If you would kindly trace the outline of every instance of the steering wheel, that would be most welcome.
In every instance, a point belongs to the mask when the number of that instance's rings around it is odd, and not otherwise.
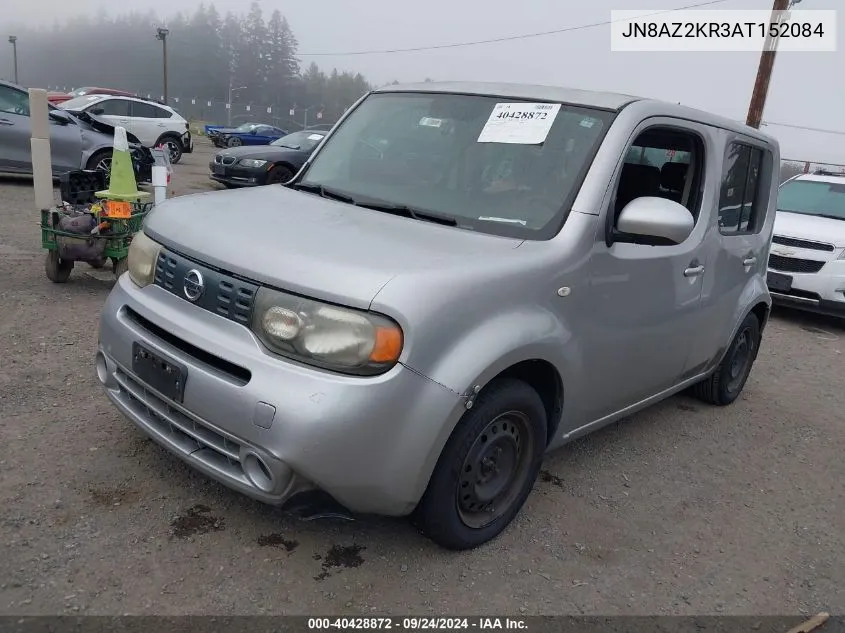
[[[22,105],[16,105],[14,108],[14,113],[18,115],[27,116],[28,116],[28,113],[26,107]]]

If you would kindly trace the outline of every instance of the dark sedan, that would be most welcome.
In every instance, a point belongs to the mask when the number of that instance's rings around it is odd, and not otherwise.
[[[306,130],[292,133],[280,138],[266,146],[238,147],[224,149],[217,153],[210,163],[211,174],[210,178],[229,187],[257,186],[269,184],[283,183],[292,179],[327,133],[325,130]]]

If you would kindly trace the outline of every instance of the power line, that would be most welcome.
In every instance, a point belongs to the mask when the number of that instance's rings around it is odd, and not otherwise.
[[[351,56],[413,52],[455,48],[526,39],[558,34],[592,28],[631,20],[629,18],[621,20],[609,20],[541,32],[501,37],[482,40],[406,48],[356,51],[336,52],[297,53],[298,56],[308,57],[329,56]],[[689,5],[646,14],[638,17],[646,17],[723,3],[730,0],[710,0]]]
[[[839,130],[834,130],[817,128],[792,124],[780,123],[768,121],[764,121],[762,125],[770,125],[780,127],[790,128],[808,131],[841,135],[845,135],[845,131]]]

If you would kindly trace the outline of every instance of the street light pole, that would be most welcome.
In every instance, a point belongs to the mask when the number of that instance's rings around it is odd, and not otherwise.
[[[16,84],[19,83],[18,78],[18,72],[17,51],[16,46],[17,36],[9,36],[8,39],[13,48],[13,55],[14,77],[14,81]]]
[[[168,104],[168,86],[167,63],[167,35],[169,34],[169,30],[164,27],[158,27],[156,38],[162,41],[163,51],[163,91],[164,103]]]
[[[770,29],[767,29],[763,50],[761,54],[751,100],[747,116],[746,125],[759,129],[761,123],[777,50],[778,38],[772,38]],[[780,24],[779,12],[786,10],[802,0],[774,0],[770,22]]]
[[[229,86],[228,100],[227,119],[227,127],[231,128],[232,124],[232,108],[233,92],[241,90],[246,89],[246,86],[237,87],[233,89],[231,76],[230,75]]]

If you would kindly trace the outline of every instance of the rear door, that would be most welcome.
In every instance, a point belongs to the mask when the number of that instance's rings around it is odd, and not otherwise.
[[[185,130],[179,132],[177,122],[171,120],[175,116],[170,112],[151,103],[134,100],[131,103],[131,111],[133,130],[133,134],[138,137],[142,144],[148,147],[153,147],[164,133],[171,131],[181,135]]]
[[[701,325],[690,358],[690,370],[703,369],[730,340],[734,329],[749,307],[750,298],[764,291],[769,244],[764,230],[772,180],[778,172],[773,154],[767,146],[759,141],[730,132],[724,132],[726,141],[720,174],[719,196],[712,222],[713,246],[710,253],[711,264],[702,298]]]

